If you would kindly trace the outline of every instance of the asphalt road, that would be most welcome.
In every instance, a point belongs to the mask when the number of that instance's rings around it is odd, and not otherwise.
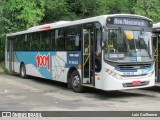
[[[18,75],[14,74],[0,74],[0,111],[160,111],[160,87],[156,86],[151,88],[143,89],[130,90],[120,91],[107,92],[99,90],[88,88],[86,93],[74,93],[71,89],[67,89],[66,84],[49,80],[42,79],[38,78],[30,77],[27,79],[21,79]],[[97,118],[91,119],[93,120]]]

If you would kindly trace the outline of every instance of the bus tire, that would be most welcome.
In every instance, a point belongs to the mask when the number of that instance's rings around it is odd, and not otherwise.
[[[23,79],[27,78],[25,65],[23,63],[20,68],[20,75]]]
[[[76,70],[72,72],[71,77],[71,86],[74,92],[80,93],[85,91],[85,88],[82,86],[81,86],[80,82],[81,84],[81,81],[80,76],[77,70]]]

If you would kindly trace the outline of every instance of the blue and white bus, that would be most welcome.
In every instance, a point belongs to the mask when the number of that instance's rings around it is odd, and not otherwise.
[[[108,91],[113,90],[133,89],[154,86],[155,82],[155,76],[154,63],[151,38],[152,32],[152,20],[143,16],[127,14],[114,14],[110,15],[103,15],[75,21],[62,21],[33,27],[23,31],[7,34],[5,54],[5,67],[10,71],[18,72],[22,78],[26,78],[27,75],[58,81],[66,83],[76,92],[80,92],[84,91],[85,86],[92,87]]]

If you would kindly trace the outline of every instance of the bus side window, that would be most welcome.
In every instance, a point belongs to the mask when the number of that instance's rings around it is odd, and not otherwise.
[[[77,29],[76,31],[76,26],[72,26],[74,27],[70,27],[66,28],[66,32],[65,43],[65,50],[70,50],[68,51],[75,50],[76,50],[76,45],[77,45],[80,43],[76,44],[76,39],[77,41],[76,36],[77,38],[76,33]]]
[[[75,48],[76,46],[76,50],[80,51],[81,49],[81,36],[82,26],[81,25],[77,25],[77,30],[76,37],[77,37],[76,44]],[[78,43],[79,41],[79,45]]]
[[[63,30],[61,29],[59,29],[55,31],[55,37],[56,49],[57,51],[61,51],[64,50],[65,42],[64,44],[64,39]]]
[[[47,51],[51,50],[51,32],[49,31],[45,31],[41,33],[41,50],[43,51]]]
[[[55,50],[55,30],[51,32],[51,46],[52,50]]]
[[[38,51],[40,48],[40,44],[39,46],[40,40],[39,33],[32,33],[28,36],[30,36],[31,45],[31,49],[34,51]]]
[[[17,51],[21,51],[22,50],[23,42],[20,35],[18,35],[17,38],[17,42],[16,47],[17,45]]]
[[[26,35],[24,35],[23,44],[23,51],[29,51],[30,49],[30,40],[28,36]]]

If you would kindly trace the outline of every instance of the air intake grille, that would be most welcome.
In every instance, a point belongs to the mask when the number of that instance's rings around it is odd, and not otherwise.
[[[131,64],[133,65],[118,65],[117,64],[116,69],[121,70],[134,70],[141,69],[150,68],[151,66],[151,64],[135,64],[137,65]]]

